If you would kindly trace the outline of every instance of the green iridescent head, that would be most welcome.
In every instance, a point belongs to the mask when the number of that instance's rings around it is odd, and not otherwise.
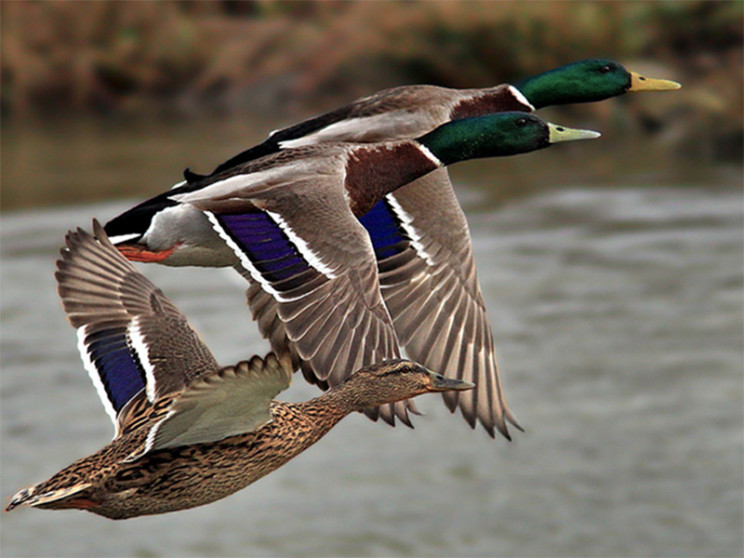
[[[523,80],[514,84],[536,109],[546,106],[599,101],[629,92],[640,91],[659,91],[680,89],[681,85],[673,81],[647,78],[636,73],[629,71],[617,62],[605,59],[588,59],[559,67]]]
[[[417,140],[445,165],[468,159],[514,155],[544,148],[553,143],[600,137],[598,132],[573,129],[545,122],[533,114],[521,112],[503,112],[488,115],[452,121],[441,126]]]

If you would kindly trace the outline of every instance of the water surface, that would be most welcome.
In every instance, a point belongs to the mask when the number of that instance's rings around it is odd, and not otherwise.
[[[738,170],[701,168],[689,173],[653,171],[651,158],[632,171],[606,165],[616,155],[599,153],[579,170],[580,152],[570,150],[563,156],[584,178],[572,183],[565,168],[548,181],[558,159],[542,158],[514,173],[517,159],[468,167],[456,184],[472,229],[479,274],[494,329],[509,404],[527,431],[510,443],[469,429],[461,416],[448,413],[437,395],[418,398],[427,415],[415,419],[416,429],[390,428],[358,416],[349,417],[318,444],[280,470],[227,499],[195,510],[118,522],[75,511],[20,510],[2,517],[2,556],[658,556],[734,556],[742,554],[742,422],[742,199]],[[2,217],[1,315],[2,323],[2,479],[0,493],[4,499],[105,444],[114,432],[77,357],[74,331],[67,325],[54,289],[53,264],[67,228],[89,227],[91,216],[106,220],[129,206],[131,200],[6,213]],[[227,271],[141,267],[190,318],[222,364],[267,351],[243,304],[243,284]],[[59,184],[72,184],[76,175],[90,189],[144,182],[166,181],[137,165],[132,173],[94,153],[90,169],[49,152],[45,161],[58,161]],[[31,171],[12,175],[3,187],[22,188],[24,175],[54,184],[54,165]],[[318,393],[298,377],[283,399],[307,399]],[[164,148],[165,167],[178,169],[192,159]],[[491,188],[497,167],[503,192]],[[165,185],[179,180],[172,169]],[[606,174],[622,178],[608,185]],[[153,149],[157,142],[136,148]]]
[[[416,420],[416,431],[374,424],[361,416],[350,417],[312,449],[272,475],[226,500],[192,511],[115,523],[85,513],[23,510],[2,517],[4,556],[251,556],[314,555],[713,556],[737,555],[742,550],[742,449],[741,198],[734,189],[620,189],[551,191],[496,210],[470,214],[481,281],[492,317],[510,404],[527,430],[510,444],[468,429],[461,417],[449,415],[435,395],[419,399],[428,414]],[[66,324],[54,292],[51,268],[65,228],[112,215],[120,208],[109,204],[4,216],[2,234],[2,490],[3,498],[103,445],[113,431],[76,356],[74,332]],[[241,304],[242,288],[224,273],[147,267],[146,271],[196,324],[221,362],[227,363],[265,349]],[[297,378],[287,397],[310,398],[315,390]]]

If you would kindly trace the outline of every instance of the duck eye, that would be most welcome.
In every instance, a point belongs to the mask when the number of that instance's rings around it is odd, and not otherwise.
[[[524,127],[527,123],[529,121],[525,118],[519,118],[516,122],[516,126],[520,127]]]
[[[605,74],[610,72],[612,69],[610,65],[605,65],[600,68],[600,73],[601,73]]]

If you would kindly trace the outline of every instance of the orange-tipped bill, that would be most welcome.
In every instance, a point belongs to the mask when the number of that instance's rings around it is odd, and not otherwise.
[[[166,250],[154,252],[147,249],[145,245],[134,243],[124,243],[115,245],[117,249],[127,260],[134,261],[151,263],[153,262],[157,263],[162,261],[169,257],[173,253],[175,246]]]

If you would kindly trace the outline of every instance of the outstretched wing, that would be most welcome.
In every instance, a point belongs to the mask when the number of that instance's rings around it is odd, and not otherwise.
[[[475,382],[477,389],[466,392],[447,392],[443,394],[447,406],[453,412],[458,405],[471,427],[478,419],[492,437],[495,427],[509,439],[506,420],[521,429],[506,405],[498,371],[491,329],[476,274],[469,231],[465,217],[456,199],[446,169],[441,169],[429,174],[389,195],[360,220],[369,231],[377,255],[382,295],[393,318],[396,332],[409,357],[449,377]]]
[[[148,415],[148,424],[152,425],[144,442],[140,448],[127,457],[127,461],[132,461],[151,451],[171,447],[218,441],[225,438],[254,431],[271,422],[270,402],[275,396],[289,386],[292,372],[280,363],[276,356],[270,353],[263,359],[255,356],[234,366],[230,366],[196,379],[181,392],[171,396]]]
[[[107,413],[115,424],[117,437],[127,425],[119,420],[122,409],[140,393],[151,403],[166,394],[183,389],[195,379],[219,370],[217,362],[183,315],[157,287],[141,274],[112,246],[99,222],[93,221],[94,236],[80,229],[67,235],[66,248],[62,249],[55,276],[58,283],[58,291],[69,320],[78,333],[78,346],[82,359]]]
[[[344,381],[354,370],[371,363],[399,356],[398,344],[390,316],[380,294],[376,262],[368,234],[348,208],[342,178],[313,172],[312,178],[300,177],[287,189],[282,183],[273,188],[264,184],[260,188],[240,187],[240,175],[228,177],[232,184],[229,189],[219,182],[198,192],[178,197],[179,202],[192,204],[207,214],[217,232],[235,252],[241,263],[244,274],[260,285],[267,296],[260,297],[259,306],[251,306],[260,326],[277,318],[283,327],[267,331],[274,350],[281,354],[290,351],[301,360],[305,374],[319,384],[334,386]],[[405,402],[382,408],[382,417],[392,424],[395,414],[409,424]]]

